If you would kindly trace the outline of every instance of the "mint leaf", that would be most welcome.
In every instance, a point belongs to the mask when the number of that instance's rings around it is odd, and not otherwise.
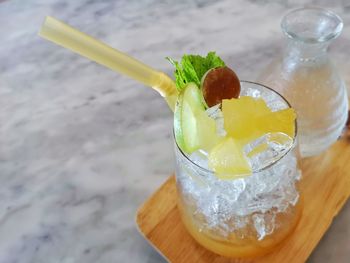
[[[219,56],[217,56],[215,52],[209,52],[205,58],[199,55],[184,55],[182,58],[180,63],[168,57],[166,58],[175,68],[174,74],[176,81],[177,90],[181,91],[188,83],[193,82],[198,86],[200,86],[200,82],[205,73],[210,69],[225,66],[225,64]]]

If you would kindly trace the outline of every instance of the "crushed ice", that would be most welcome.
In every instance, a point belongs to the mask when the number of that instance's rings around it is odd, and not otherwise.
[[[181,164],[182,169],[177,171],[177,179],[180,190],[187,206],[192,208],[202,224],[205,222],[203,227],[219,233],[224,236],[231,232],[243,235],[240,231],[242,231],[252,224],[255,229],[257,237],[260,241],[267,235],[271,234],[276,226],[274,219],[277,214],[285,211],[297,203],[299,196],[296,186],[296,182],[300,179],[301,174],[297,167],[297,160],[293,152],[288,152],[284,157],[283,161],[278,162],[264,170],[257,172],[250,176],[233,180],[220,180],[213,174],[207,172],[199,171],[197,167]],[[190,158],[195,158],[197,163],[201,165],[205,165],[205,153],[196,151]]]
[[[294,142],[292,138],[286,134],[279,132],[274,133],[268,133],[249,143],[245,145],[243,150],[245,154],[248,158],[251,164],[253,171],[257,171],[266,167],[280,159],[284,155],[290,150]]]
[[[249,224],[254,226],[258,240],[262,240],[266,236],[272,233],[278,226],[275,221],[276,215],[285,211],[296,204],[299,199],[299,194],[296,187],[296,183],[301,177],[301,173],[297,166],[297,159],[292,151],[288,152],[295,142],[288,135],[281,133],[269,133],[251,142],[244,147],[244,151],[252,165],[253,171],[257,171],[252,176],[231,180],[220,180],[214,174],[194,166],[186,164],[179,155],[177,161],[182,163],[177,165],[177,181],[186,205],[194,210],[194,219],[205,228],[212,230],[222,236],[226,236],[232,231],[238,236],[244,236],[244,230]],[[256,98],[262,97],[273,111],[279,110],[289,107],[286,103],[268,91],[246,88],[241,91],[241,96],[250,96]],[[223,113],[219,104],[206,110],[207,114],[216,121],[218,135],[225,136]],[[207,152],[200,150],[193,153],[188,157],[196,164],[208,170]],[[282,156],[283,160],[276,163]],[[268,166],[275,163],[272,167]]]
[[[218,104],[206,110],[207,115],[215,120],[216,124],[217,133],[218,135],[223,137],[226,136],[227,133],[225,129],[224,128],[224,119],[223,114],[220,108],[221,104]]]

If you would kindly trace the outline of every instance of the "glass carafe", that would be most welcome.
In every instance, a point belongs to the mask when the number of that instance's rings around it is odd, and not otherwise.
[[[302,157],[306,157],[316,155],[327,149],[340,135],[347,119],[348,103],[346,88],[344,82],[327,54],[327,49],[331,41],[335,39],[341,33],[343,26],[342,20],[335,13],[319,8],[302,8],[290,12],[282,20],[281,27],[288,40],[281,56],[271,63],[258,79],[258,82],[265,84],[282,94],[291,104],[293,108],[297,111],[298,121],[300,149]]]

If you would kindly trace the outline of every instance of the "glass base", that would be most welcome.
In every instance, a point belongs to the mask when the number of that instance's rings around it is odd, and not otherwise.
[[[270,235],[266,236],[263,240],[234,236],[233,234],[228,237],[230,238],[226,240],[222,239],[220,241],[217,237],[205,230],[201,230],[195,223],[192,218],[193,212],[187,211],[178,199],[178,209],[179,209],[182,221],[190,235],[201,245],[210,251],[225,257],[236,258],[252,258],[264,255],[272,251],[281,244],[283,240],[287,238],[295,229],[298,223],[302,213],[302,204],[301,199],[295,207],[294,214],[290,214],[283,217],[281,224],[283,227],[274,232]]]

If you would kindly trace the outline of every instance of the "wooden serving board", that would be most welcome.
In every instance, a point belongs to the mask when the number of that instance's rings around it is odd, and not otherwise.
[[[250,259],[230,259],[219,256],[207,250],[198,244],[187,232],[181,221],[176,204],[176,196],[175,177],[171,176],[139,209],[137,215],[137,223],[141,233],[163,256],[171,262],[178,263],[206,262],[211,263],[264,262],[272,263],[289,262],[305,262],[340,210],[350,195],[350,140],[344,138],[336,143],[325,153],[317,157],[304,159],[301,164],[303,175],[301,189],[304,199],[304,207],[302,216],[297,227],[291,236],[287,239],[273,252],[260,258]]]

